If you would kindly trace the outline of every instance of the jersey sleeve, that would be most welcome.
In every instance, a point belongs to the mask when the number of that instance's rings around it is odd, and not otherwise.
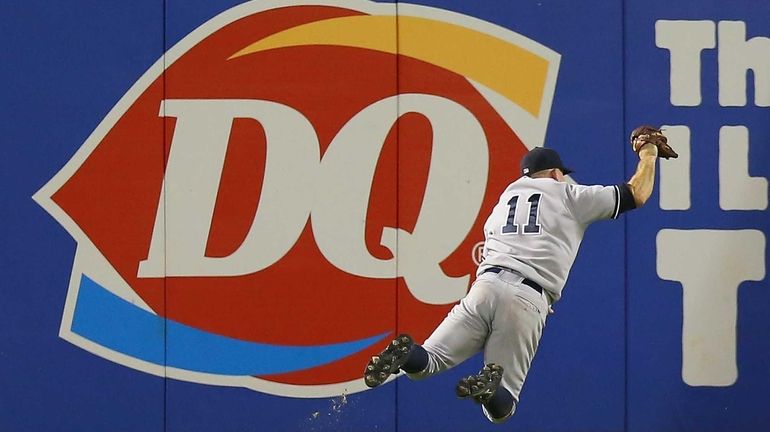
[[[567,195],[567,204],[574,217],[580,222],[584,224],[589,224],[595,221],[606,219],[617,218],[620,212],[621,196],[621,192],[618,186],[603,186],[599,185],[589,186],[569,184],[566,189]]]

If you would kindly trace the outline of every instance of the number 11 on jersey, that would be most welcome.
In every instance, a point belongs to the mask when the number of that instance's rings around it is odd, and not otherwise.
[[[534,193],[526,200],[529,204],[529,214],[528,223],[523,228],[523,234],[540,234],[541,230],[541,227],[538,223],[539,209],[539,205],[541,197],[541,193]],[[519,233],[519,226],[515,223],[515,219],[519,195],[514,195],[508,202],[509,211],[508,212],[507,223],[502,228],[502,234],[514,234]]]

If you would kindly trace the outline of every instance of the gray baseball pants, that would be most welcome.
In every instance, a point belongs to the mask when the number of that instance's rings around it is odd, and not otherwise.
[[[501,385],[510,392],[518,405],[521,390],[544,328],[549,306],[546,296],[522,283],[523,277],[511,271],[502,271],[498,273],[485,273],[478,277],[467,295],[449,313],[423,345],[428,354],[428,366],[421,372],[407,375],[414,379],[421,379],[446,370],[464,361],[484,349],[484,363],[496,363],[505,369]]]

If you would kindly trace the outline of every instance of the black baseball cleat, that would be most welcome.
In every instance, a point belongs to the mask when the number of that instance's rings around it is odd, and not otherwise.
[[[365,383],[368,387],[373,388],[383,384],[391,374],[397,373],[407,360],[414,344],[411,336],[407,334],[401,334],[389,344],[385,350],[378,355],[373,356],[368,363],[364,372],[364,377]]]
[[[459,398],[471,398],[478,403],[486,403],[492,396],[499,387],[503,374],[503,367],[493,363],[489,363],[483,367],[477,375],[465,377],[459,381],[456,387],[456,393]]]

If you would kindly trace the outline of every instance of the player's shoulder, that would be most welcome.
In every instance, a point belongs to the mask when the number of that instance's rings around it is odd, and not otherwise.
[[[566,190],[567,202],[574,206],[580,204],[587,206],[594,206],[598,202],[603,202],[616,199],[618,195],[617,186],[595,185],[572,184],[568,184]]]

